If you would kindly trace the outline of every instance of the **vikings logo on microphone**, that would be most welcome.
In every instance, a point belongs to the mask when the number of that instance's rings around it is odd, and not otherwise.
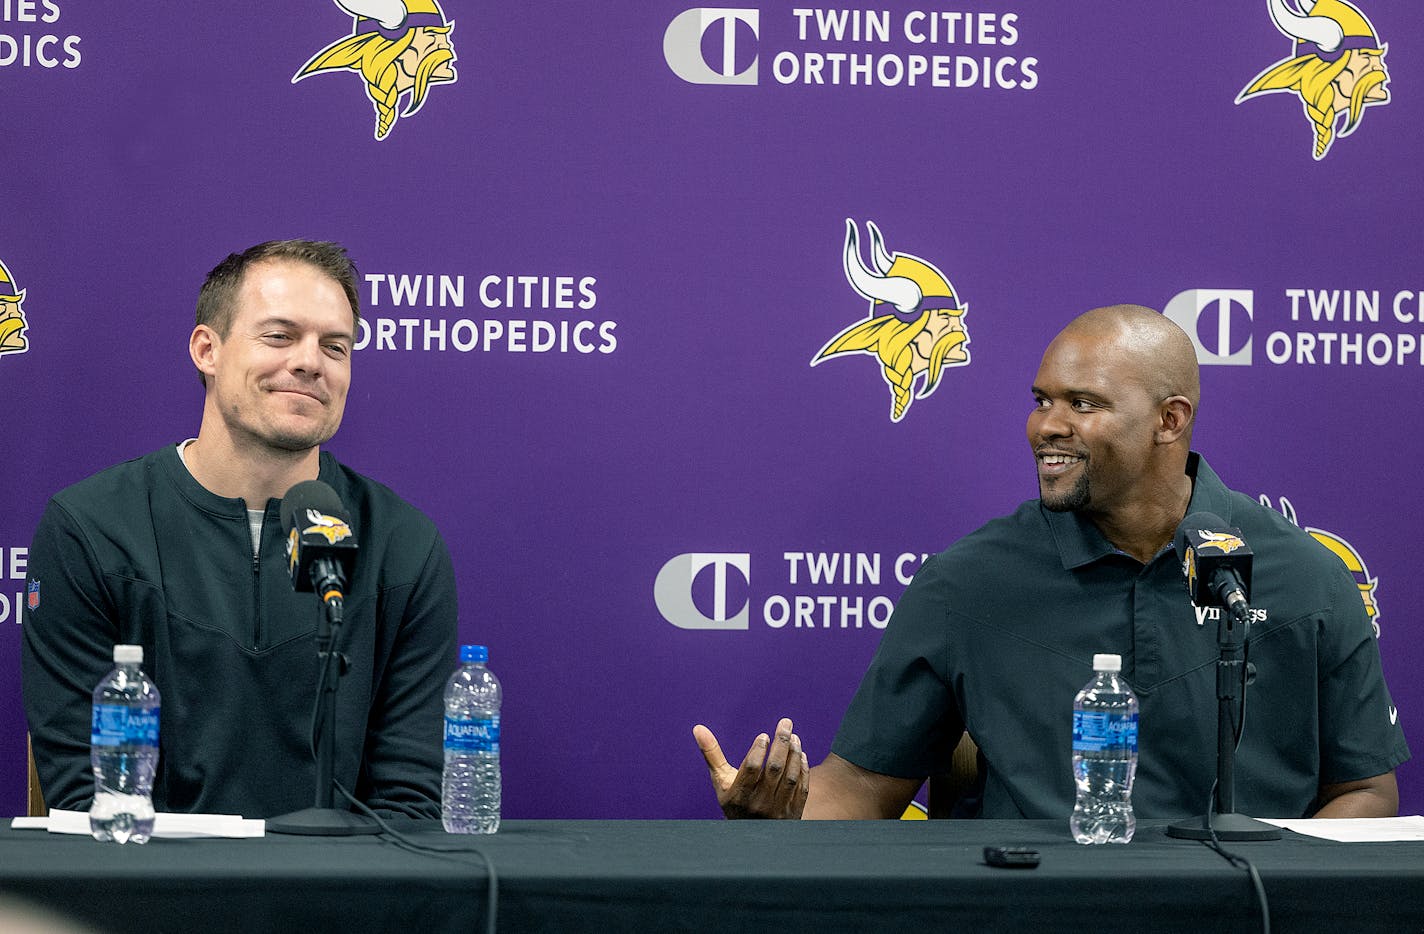
[[[1200,550],[1213,549],[1218,550],[1224,554],[1228,554],[1246,546],[1244,541],[1238,536],[1227,533],[1217,532],[1199,528],[1198,533],[1203,540],[1195,546]]]
[[[1380,610],[1375,594],[1378,582],[1376,578],[1371,576],[1360,554],[1349,542],[1334,533],[1306,526],[1305,531],[1340,559],[1354,578],[1376,637],[1380,637]],[[1283,496],[1279,498],[1279,512],[1299,528],[1296,512],[1291,502]],[[1258,500],[1268,508],[1273,508],[1268,496],[1261,494]]]
[[[1384,60],[1388,46],[1380,42],[1373,26],[1360,10],[1345,0],[1268,0],[1270,15],[1278,30],[1293,41],[1291,54],[1265,69],[1238,94],[1236,104],[1263,94],[1290,93],[1298,97],[1313,128],[1315,161],[1323,160],[1336,139],[1351,135],[1358,127],[1366,107],[1389,103],[1388,72]]]
[[[375,139],[385,140],[397,119],[400,99],[405,96],[408,102],[398,116],[412,116],[422,108],[433,84],[456,82],[457,75],[452,63],[457,59],[450,42],[454,23],[447,20],[437,0],[335,0],[338,6],[353,16],[353,34],[337,41],[314,55],[292,78],[292,83],[322,72],[353,70],[365,80],[366,92],[376,111]]]
[[[17,288],[10,270],[0,260],[0,355],[24,353],[28,348],[28,341],[24,335],[28,327],[22,306],[26,294],[24,289]]]
[[[321,534],[330,544],[334,544],[352,536],[352,532],[349,526],[344,520],[326,515],[315,509],[308,509],[306,512],[307,520],[312,524],[301,531],[303,535],[312,534]]]
[[[850,287],[869,302],[868,317],[841,331],[823,346],[811,362],[812,367],[838,354],[857,353],[876,357],[891,394],[891,421],[901,422],[915,398],[925,399],[937,388],[944,368],[969,364],[969,337],[963,321],[968,309],[946,277],[930,263],[907,253],[889,252],[875,223],[867,222],[874,267],[865,266],[860,252],[855,221],[847,219],[843,264]]]
[[[289,563],[289,573],[295,570],[299,552],[300,535],[319,534],[333,545],[352,536],[352,532],[348,523],[341,519],[323,514],[319,510],[308,508],[305,513],[309,525],[299,531],[295,524],[289,533],[286,545],[286,551]]]

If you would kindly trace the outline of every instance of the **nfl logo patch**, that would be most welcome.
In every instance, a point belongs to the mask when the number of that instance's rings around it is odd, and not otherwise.
[[[37,610],[40,604],[40,581],[34,580],[28,584],[27,601],[27,608],[32,611]]]

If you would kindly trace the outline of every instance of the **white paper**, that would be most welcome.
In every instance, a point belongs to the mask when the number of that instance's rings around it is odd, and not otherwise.
[[[1393,818],[1317,819],[1262,819],[1264,822],[1305,835],[1341,842],[1371,842],[1424,841],[1424,816],[1413,815]]]
[[[252,838],[265,836],[265,821],[258,819],[245,819],[238,815],[190,814],[160,812],[155,815],[154,838],[186,838],[201,837]],[[12,829],[43,829],[53,833],[89,835],[90,830],[88,813],[55,809],[46,817],[17,817],[12,820]]]

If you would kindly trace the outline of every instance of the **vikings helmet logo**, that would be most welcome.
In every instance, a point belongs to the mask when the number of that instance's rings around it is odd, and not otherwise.
[[[399,116],[411,116],[421,109],[433,84],[455,82],[457,77],[453,64],[456,58],[450,39],[454,23],[447,20],[437,0],[335,0],[338,6],[354,17],[353,34],[332,44],[314,55],[292,78],[292,84],[320,72],[349,70],[359,72],[366,82],[366,92],[376,111],[375,139],[385,140],[395,123],[400,99],[408,94],[408,103]]]
[[[858,353],[876,356],[891,394],[891,420],[898,423],[905,415],[914,398],[926,398],[938,387],[943,368],[967,365],[971,360],[966,346],[970,339],[962,321],[968,310],[946,277],[929,262],[906,253],[888,253],[877,225],[867,221],[875,267],[867,267],[861,258],[855,221],[847,219],[843,263],[850,287],[870,302],[868,317],[836,334],[811,360],[812,367],[837,354]]]
[[[1351,544],[1333,533],[1306,526],[1305,531],[1313,538],[1339,558],[1354,578],[1362,599],[1367,615],[1371,622],[1376,638],[1380,636],[1380,610],[1375,594],[1378,582],[1376,578],[1371,576],[1361,556]],[[1280,511],[1293,525],[1299,526],[1295,510],[1290,501],[1283,496],[1279,499]],[[1262,494],[1258,500],[1268,508],[1272,508],[1268,497]]]
[[[1264,70],[1237,95],[1236,104],[1256,96],[1281,92],[1297,94],[1314,131],[1314,160],[1324,160],[1336,138],[1347,137],[1357,129],[1366,107],[1389,103],[1388,74],[1384,61],[1388,46],[1380,42],[1370,21],[1347,0],[1268,0],[1269,13],[1278,30],[1293,41],[1292,54]]]
[[[1231,534],[1199,529],[1198,533],[1203,540],[1196,546],[1198,550],[1218,550],[1224,554],[1229,554],[1234,551],[1245,546],[1244,541],[1238,536]]]
[[[1182,570],[1187,582],[1188,591],[1191,593],[1196,593],[1197,587],[1197,569],[1195,553],[1195,549],[1188,547],[1182,565]]]
[[[28,348],[28,340],[23,336],[28,326],[22,307],[25,296],[25,290],[17,288],[10,272],[3,262],[0,262],[0,355],[12,353],[24,353]]]
[[[288,534],[286,549],[289,573],[295,572],[299,551],[301,536],[312,534],[320,535],[333,545],[353,535],[350,526],[343,520],[323,514],[318,510],[309,507],[306,511],[307,527],[299,530],[295,525]]]
[[[320,534],[332,545],[352,536],[352,532],[348,524],[343,520],[326,515],[315,509],[306,510],[306,516],[311,525],[301,531],[303,535],[312,534]]]

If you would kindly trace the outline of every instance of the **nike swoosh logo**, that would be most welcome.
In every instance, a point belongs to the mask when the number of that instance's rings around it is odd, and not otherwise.
[[[1392,705],[1389,708],[1389,715],[1392,726],[1397,723],[1398,715],[1398,709]]]

